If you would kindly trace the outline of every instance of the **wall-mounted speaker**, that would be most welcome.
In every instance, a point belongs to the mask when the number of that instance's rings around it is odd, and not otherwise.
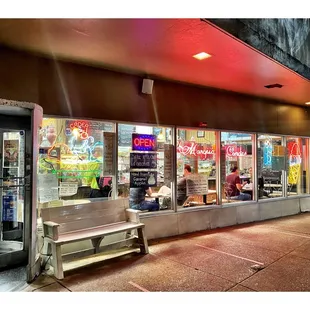
[[[152,94],[153,85],[154,81],[150,79],[143,79],[142,89],[142,93],[147,94]]]

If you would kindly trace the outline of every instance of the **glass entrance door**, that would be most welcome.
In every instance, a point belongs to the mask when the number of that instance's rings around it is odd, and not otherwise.
[[[26,132],[23,130],[14,130],[0,129],[0,269],[5,269],[14,266],[27,264],[28,255],[26,247],[25,228],[25,193],[26,189],[25,174],[25,142]]]

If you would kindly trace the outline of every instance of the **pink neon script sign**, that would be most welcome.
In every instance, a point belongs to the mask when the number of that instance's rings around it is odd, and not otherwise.
[[[241,146],[233,145],[225,145],[226,153],[227,156],[232,157],[245,156],[247,155],[247,151]]]
[[[179,144],[177,148],[177,152],[185,156],[190,156],[199,157],[203,160],[210,158],[213,158],[213,156],[215,153],[214,149],[209,147],[204,147],[201,145],[194,142],[185,142],[185,144],[183,145]]]

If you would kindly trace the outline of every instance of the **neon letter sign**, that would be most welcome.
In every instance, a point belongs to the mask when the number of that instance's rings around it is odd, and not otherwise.
[[[88,128],[89,126],[87,122],[83,121],[74,121],[74,122],[70,124],[70,128],[73,135],[82,140],[84,140],[88,139]]]
[[[233,145],[225,145],[226,151],[226,155],[230,157],[246,156],[247,155],[247,151],[241,146]]]
[[[157,144],[156,135],[138,134],[133,133],[132,136],[132,150],[135,151],[157,151]]]
[[[215,155],[215,150],[211,147],[204,147],[203,145],[195,143],[196,142],[187,142],[187,141],[183,144],[184,145],[180,144],[177,146],[177,152],[185,156],[189,156],[198,157],[202,160],[211,159],[213,159],[214,153]]]

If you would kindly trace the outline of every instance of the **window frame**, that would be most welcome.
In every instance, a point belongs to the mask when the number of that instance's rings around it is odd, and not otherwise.
[[[288,195],[287,192],[288,181],[286,168],[284,171],[282,178],[283,193],[281,197],[261,199],[258,198],[258,167],[257,162],[258,140],[258,135],[268,135],[281,137],[282,145],[287,149],[287,138],[299,138],[306,139],[306,148],[307,152],[305,156],[305,163],[308,170],[305,171],[310,171],[310,136],[300,136],[292,134],[286,135],[276,133],[256,132],[240,130],[222,129],[188,126],[182,126],[161,124],[134,122],[121,121],[101,119],[94,119],[85,117],[70,117],[44,114],[42,118],[50,118],[66,120],[83,120],[113,124],[115,136],[114,143],[114,178],[115,190],[113,193],[113,200],[118,198],[118,143],[118,127],[120,124],[131,125],[157,127],[165,127],[171,129],[171,142],[173,146],[173,161],[172,165],[173,169],[172,175],[173,177],[172,184],[171,203],[172,205],[170,210],[166,210],[143,213],[139,217],[149,217],[166,215],[178,212],[187,212],[223,208],[258,203],[305,197],[310,196],[310,177],[306,177],[306,193],[293,195]],[[178,129],[184,130],[209,131],[213,131],[215,135],[216,154],[215,158],[216,168],[216,187],[217,199],[216,204],[210,205],[205,205],[187,208],[178,208],[176,203],[177,177],[177,169],[176,165],[177,161],[177,133]],[[221,132],[241,133],[253,135],[252,144],[253,179],[255,183],[253,190],[253,200],[241,202],[232,202],[228,204],[223,204],[222,202],[221,165],[220,149],[221,147]],[[288,156],[285,156],[285,165],[287,165]]]

